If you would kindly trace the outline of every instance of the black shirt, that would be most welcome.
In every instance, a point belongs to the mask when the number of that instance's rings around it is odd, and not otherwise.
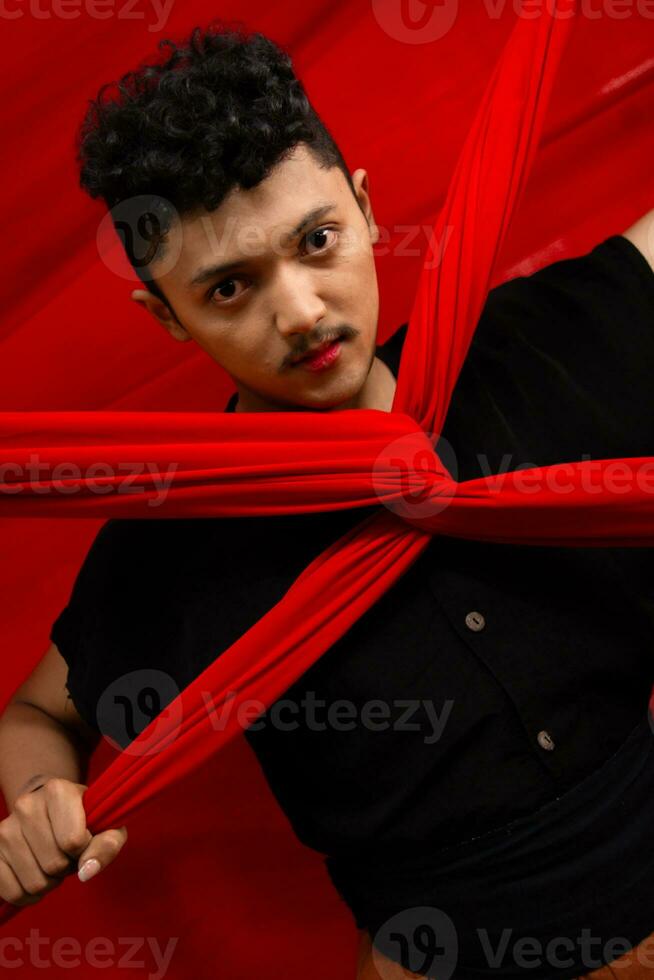
[[[400,579],[245,733],[275,794],[301,841],[322,852],[342,856],[385,844],[407,855],[426,843],[441,847],[481,834],[531,812],[578,783],[612,754],[645,713],[654,679],[652,549],[538,547],[481,543],[438,535]],[[654,455],[654,401],[650,389],[654,359],[654,274],[642,254],[623,236],[612,236],[584,256],[555,262],[531,276],[515,278],[491,290],[453,395],[437,449],[458,481],[523,467],[574,460]],[[51,636],[69,665],[68,688],[82,717],[124,746],[137,734],[126,725],[124,704],[106,696],[123,685],[138,704],[138,682],[129,687],[130,672],[157,687],[161,708],[278,601],[304,568],[334,540],[378,508],[371,506],[323,513],[210,519],[110,519],[101,527],[78,574],[69,601],[52,627]],[[397,374],[405,324],[376,353]],[[136,712],[139,732],[151,719]]]

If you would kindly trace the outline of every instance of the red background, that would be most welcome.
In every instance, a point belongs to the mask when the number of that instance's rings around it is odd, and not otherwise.
[[[160,38],[178,38],[215,17],[236,18],[287,47],[310,97],[341,147],[350,169],[367,169],[375,218],[389,241],[376,249],[381,301],[379,342],[408,318],[430,223],[442,203],[450,174],[479,98],[517,14],[512,3],[439,4],[410,0],[411,16],[455,17],[451,28],[430,43],[415,43],[420,31],[401,21],[401,0],[309,0],[298,7],[259,1],[215,4],[176,0],[164,25],[148,0],[106,4],[99,20],[89,2],[58,7],[46,0],[6,0],[0,16],[4,23],[3,186],[0,409],[75,409],[221,410],[232,387],[223,370],[192,344],[177,344],[129,298],[133,283],[110,270],[99,257],[96,234],[105,209],[78,189],[73,139],[87,103],[101,86],[154,54]],[[155,937],[161,948],[178,936],[166,976],[329,980],[354,976],[357,936],[351,918],[329,883],[320,858],[295,841],[242,738],[205,769],[142,809],[128,825],[129,840],[119,859],[96,879],[83,885],[73,876],[37,905],[16,915],[0,936],[16,940],[3,954],[24,964],[20,976],[38,972],[25,940],[38,929],[41,958],[52,963],[47,976],[93,975],[90,941],[105,936],[104,976],[141,977],[156,972],[146,937]],[[558,258],[581,253],[654,207],[654,4],[587,1],[578,15],[556,85],[541,148],[498,266],[497,281],[532,271]],[[81,519],[1,520],[0,588],[5,667],[2,706],[48,647],[49,627],[65,603],[77,569],[101,521]],[[71,948],[56,966],[55,943],[61,937],[79,940],[80,967],[70,970]],[[103,743],[93,757],[90,780],[114,757],[112,747]]]

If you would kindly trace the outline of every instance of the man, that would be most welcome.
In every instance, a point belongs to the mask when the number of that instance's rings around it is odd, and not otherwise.
[[[500,546],[439,537],[385,595],[245,733],[277,798],[302,842],[328,856],[328,870],[366,936],[359,977],[426,976],[435,958],[420,954],[421,908],[435,904],[428,880],[406,881],[405,868],[532,816],[583,783],[621,748],[645,715],[654,669],[649,651],[651,551]],[[237,389],[226,410],[243,412],[391,409],[405,326],[377,348],[378,290],[372,246],[378,239],[365,169],[349,172],[336,146],[307,101],[286,57],[266,38],[197,31],[182,63],[172,57],[148,76],[137,72],[118,100],[94,103],[80,132],[81,185],[110,208],[130,260],[147,287],[131,294],[179,342],[194,341],[231,375]],[[650,404],[654,298],[650,215],[583,256],[557,263],[491,291],[436,448],[457,479],[565,460],[650,454],[654,432],[654,410]],[[57,714],[96,740],[104,733],[125,746],[134,737],[115,687],[138,703],[137,672],[143,668],[165,672],[175,683],[159,691],[161,708],[272,606],[315,556],[377,508],[230,520],[110,520],[101,528],[80,570],[69,602],[55,623],[41,676],[66,680],[74,706]],[[645,929],[649,887],[642,880],[607,928],[638,943],[654,926],[654,911]],[[545,960],[538,975],[577,976],[582,956],[562,966]],[[146,249],[134,234],[143,200],[150,202]],[[22,696],[53,704],[28,678]],[[517,915],[516,898],[507,896],[506,916]],[[474,949],[468,964],[475,970],[481,952]],[[370,951],[371,937],[388,956]]]

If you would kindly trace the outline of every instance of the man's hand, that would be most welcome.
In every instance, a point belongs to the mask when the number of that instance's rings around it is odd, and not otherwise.
[[[97,860],[96,870],[101,870],[115,859],[127,839],[126,827],[108,830],[93,836],[86,826],[86,815],[82,800],[86,785],[55,777],[44,779],[43,785],[21,793],[15,801],[12,813],[0,823],[0,898],[17,906],[33,904],[61,883],[65,877],[80,870],[89,859]]]

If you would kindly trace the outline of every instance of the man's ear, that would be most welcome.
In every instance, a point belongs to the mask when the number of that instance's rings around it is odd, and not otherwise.
[[[163,325],[173,338],[179,341],[187,341],[193,339],[187,331],[178,321],[168,307],[148,290],[142,289],[134,289],[131,294],[131,299],[146,309],[157,321]]]
[[[366,218],[369,227],[371,241],[373,244],[379,241],[379,229],[375,221],[370,200],[367,171],[359,167],[351,176],[359,205]]]

